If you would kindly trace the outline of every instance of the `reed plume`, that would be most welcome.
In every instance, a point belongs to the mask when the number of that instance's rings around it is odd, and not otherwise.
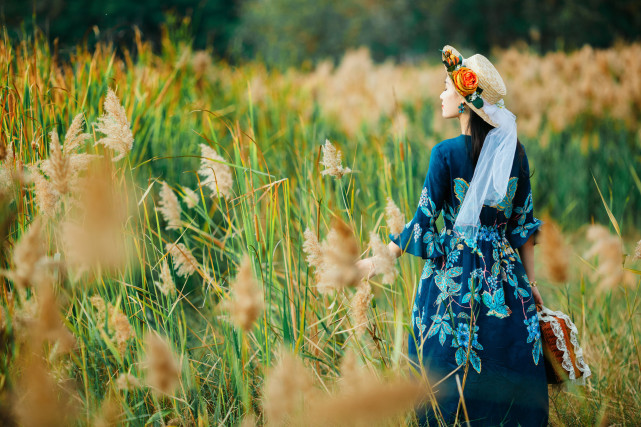
[[[638,260],[641,259],[641,241],[640,239],[637,243],[635,251],[634,258]]]
[[[304,409],[305,405],[313,399],[316,393],[314,389],[311,375],[300,359],[286,349],[281,349],[278,364],[270,369],[266,377],[263,390],[263,408],[267,426],[280,426],[289,425]]]
[[[6,145],[2,145],[3,149],[3,157],[0,166],[0,192],[8,192],[13,186],[18,177],[19,172],[17,170],[16,165],[16,161],[13,148],[13,144],[7,143]]]
[[[3,270],[2,273],[19,287],[26,288],[36,285],[43,279],[44,270],[47,266],[48,260],[46,256],[46,250],[43,232],[43,222],[41,218],[36,218],[30,225],[15,246],[13,252],[13,264],[14,266],[12,270]]]
[[[367,329],[369,322],[367,316],[367,312],[373,297],[371,286],[368,281],[362,281],[359,285],[356,292],[352,298],[350,306],[350,314],[356,335],[362,335]]]
[[[166,228],[167,230],[174,229],[180,229],[182,224],[180,216],[181,214],[181,209],[176,195],[166,182],[163,182],[160,192],[160,200],[158,209],[167,223]]]
[[[118,390],[129,391],[136,389],[141,387],[140,381],[133,375],[129,373],[121,373],[116,380],[115,384]]]
[[[106,136],[94,142],[94,146],[100,144],[117,152],[117,156],[111,160],[118,161],[127,155],[131,150],[133,145],[134,139],[126,113],[117,96],[110,87],[104,102],[104,114],[98,118],[98,123],[95,130]]]
[[[342,166],[341,153],[332,145],[330,141],[326,139],[325,143],[322,147],[323,160],[319,163],[326,168],[321,173],[321,175],[330,175],[341,179],[346,173],[351,173],[351,169]]]
[[[315,233],[307,227],[304,233],[304,237],[303,250],[307,255],[306,260],[309,265],[316,268],[316,269],[320,269],[322,265],[322,252],[321,247]]]
[[[346,426],[367,426],[380,423],[391,417],[402,415],[425,398],[425,385],[417,381],[399,378],[392,378],[386,381],[379,380],[374,372],[361,365],[353,351],[347,351],[342,359],[340,368],[341,376],[338,381],[339,387],[334,393],[317,397],[311,401],[305,411],[297,421],[298,425],[323,426],[327,425]]]
[[[187,277],[197,271],[198,263],[188,248],[182,243],[167,243],[165,247],[166,251],[170,253],[172,257],[174,270],[178,276]]]
[[[231,286],[231,291],[233,295],[230,307],[231,317],[235,324],[247,332],[251,330],[253,324],[259,316],[262,311],[264,306],[263,299],[263,293],[252,271],[251,261],[248,255],[244,254],[236,277]]]
[[[370,234],[370,246],[372,247],[374,255],[373,260],[375,266],[376,274],[383,274],[382,283],[387,284],[393,284],[394,281],[398,274],[395,264],[396,264],[396,258],[390,251],[387,245],[383,243],[377,233],[372,231]]]
[[[198,173],[205,179],[201,183],[201,185],[208,187],[212,193],[212,197],[223,197],[227,199],[231,198],[232,194],[231,192],[233,183],[233,179],[231,169],[228,165],[224,164],[225,160],[212,148],[204,144],[200,144],[201,150],[201,164]]]
[[[160,281],[155,281],[154,283],[163,294],[167,296],[176,292],[175,284],[170,271],[169,265],[166,259],[164,259],[161,268],[160,277]]]
[[[405,225],[405,220],[404,216],[391,197],[387,197],[387,204],[385,210],[385,214],[386,220],[389,230],[392,234],[396,235],[400,234],[403,230]]]
[[[636,276],[632,273],[623,269],[623,249],[621,241],[619,237],[611,234],[607,228],[598,224],[588,226],[587,235],[588,240],[592,242],[592,246],[582,255],[586,259],[590,259],[594,257],[598,257],[598,266],[595,271],[591,273],[591,279],[598,283],[597,292],[615,288],[620,285],[634,286],[636,282]]]
[[[25,351],[18,362],[20,368],[15,379],[16,400],[13,409],[20,425],[25,427],[38,426],[64,427],[75,424],[79,409],[71,389],[67,386],[55,380],[45,365],[45,359],[42,354]]]
[[[569,249],[565,243],[563,235],[558,224],[549,217],[545,217],[541,233],[542,258],[548,278],[552,281],[558,283],[565,283],[568,279],[569,258],[568,257]]]
[[[65,327],[60,314],[58,303],[53,290],[53,284],[50,280],[49,282],[41,284],[38,288],[37,298],[38,302],[38,316],[37,321],[34,326],[34,333],[36,338],[36,342],[48,341],[53,344],[57,344],[56,353],[67,353],[72,350],[76,343],[76,341],[72,333]]]
[[[113,396],[107,396],[102,402],[99,412],[94,417],[92,424],[93,427],[115,427],[119,425],[120,418],[123,414],[123,411],[120,405]]]
[[[189,209],[194,208],[199,203],[200,199],[200,197],[198,193],[191,189],[187,187],[183,187],[184,194],[183,196],[183,200],[186,204]]]
[[[87,133],[81,133],[84,126],[84,119],[82,113],[75,116],[65,135],[64,146],[64,150],[66,154],[70,154],[82,145],[86,140],[91,138],[91,134]]]
[[[359,257],[359,247],[350,227],[340,219],[334,219],[334,224],[327,236],[321,247],[322,259],[321,269],[317,285],[319,292],[326,293],[346,287],[355,285],[361,277],[361,273],[359,269],[356,265]]]
[[[144,339],[145,345],[145,359],[142,363],[146,373],[146,383],[157,393],[159,392],[167,395],[171,395],[179,383],[181,374],[180,364],[178,358],[166,339],[162,338],[155,332],[147,332]]]
[[[418,403],[424,399],[424,385],[411,380],[395,379],[385,382],[377,380],[373,375],[362,379],[362,385],[334,395],[316,399],[309,405],[309,409],[303,414],[301,425],[312,426],[367,426],[381,422],[392,417],[401,415],[410,410]]]
[[[135,337],[135,333],[129,322],[128,318],[118,307],[111,304],[106,304],[100,296],[96,295],[90,298],[90,302],[96,310],[99,327],[103,327],[107,321],[108,334],[114,336],[120,354],[124,356],[128,343],[128,341]]]

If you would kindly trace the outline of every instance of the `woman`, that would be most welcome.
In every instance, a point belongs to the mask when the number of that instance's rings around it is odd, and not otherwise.
[[[390,234],[390,250],[397,257],[406,252],[426,259],[415,298],[412,316],[413,336],[409,337],[408,354],[417,366],[424,368],[432,383],[456,371],[434,389],[439,414],[447,422],[469,418],[472,425],[511,425],[534,426],[548,425],[548,393],[536,305],[544,303],[536,287],[533,254],[534,239],[543,222],[534,217],[528,160],[524,148],[517,140],[515,117],[504,106],[505,86],[499,73],[485,56],[477,55],[464,59],[453,47],[445,46],[441,54],[447,73],[442,99],[443,118],[458,118],[462,135],[441,142],[432,149],[429,165],[416,214],[399,235]],[[435,423],[436,416],[432,406],[416,411],[421,423]],[[374,258],[358,261],[368,279],[375,274]],[[445,227],[438,233],[435,222],[442,210]],[[463,391],[463,400],[457,388],[457,376]]]

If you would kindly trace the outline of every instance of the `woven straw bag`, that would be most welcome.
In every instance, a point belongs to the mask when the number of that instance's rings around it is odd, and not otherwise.
[[[591,375],[591,371],[583,358],[583,351],[579,344],[577,328],[566,314],[560,311],[553,311],[543,306],[537,305],[545,365],[548,384],[558,384],[568,381],[579,384],[585,384],[585,379]]]

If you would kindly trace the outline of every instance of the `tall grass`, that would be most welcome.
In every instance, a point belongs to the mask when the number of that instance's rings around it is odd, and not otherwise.
[[[370,371],[383,378],[406,371],[405,346],[413,298],[421,265],[414,259],[402,258],[394,285],[384,285],[380,276],[371,281],[373,297],[364,326],[351,313],[352,301],[364,287],[321,293],[302,247],[307,227],[322,241],[338,219],[346,223],[364,256],[373,232],[386,237],[385,207],[390,196],[407,216],[413,212],[431,148],[438,140],[457,134],[454,126],[439,119],[429,102],[438,97],[441,67],[374,65],[363,51],[348,55],[336,70],[326,64],[309,73],[294,70],[281,74],[254,63],[237,68],[209,62],[207,54],[165,41],[163,53],[157,57],[139,36],[135,54],[100,44],[92,53],[79,48],[69,64],[61,64],[42,40],[10,41],[6,36],[0,45],[1,65],[2,147],[13,147],[16,157],[2,160],[3,179],[14,176],[16,183],[3,188],[1,268],[15,271],[17,249],[34,225],[42,224],[43,256],[32,262],[34,271],[46,269],[52,278],[31,277],[24,286],[2,276],[1,420],[30,423],[25,417],[37,404],[21,374],[28,371],[31,353],[46,364],[37,371],[57,385],[50,394],[71,401],[69,415],[83,425],[116,419],[132,424],[234,425],[253,415],[262,422],[270,401],[265,383],[287,359],[287,349],[304,363],[291,372],[307,372],[313,385],[294,383],[281,398],[303,398],[313,414],[337,407],[318,397],[339,391],[346,378],[345,355],[348,349]],[[618,101],[632,105],[627,113],[574,109],[553,123],[546,108],[556,105],[557,99],[527,104],[526,120],[540,120],[523,135],[537,173],[533,178],[536,210],[550,212],[571,233],[569,279],[560,285],[542,285],[546,305],[569,312],[581,330],[583,346],[594,374],[587,387],[551,393],[552,420],[559,423],[637,423],[641,408],[638,341],[639,285],[599,287],[600,278],[589,275],[594,260],[584,259],[586,225],[592,220],[612,224],[623,236],[624,254],[635,251],[641,193],[638,175],[639,135],[624,119],[638,114],[640,94],[617,91]],[[84,115],[90,137],[78,149],[97,156],[96,164],[84,173],[86,186],[61,197],[58,212],[45,218],[27,171],[21,179],[20,167],[53,157],[51,131],[64,136],[77,114]],[[72,264],[64,241],[72,232],[62,226],[71,218],[93,226],[96,235],[124,237],[113,258],[99,257],[84,271]],[[99,120],[110,87],[122,103],[134,139],[131,151],[122,159],[107,146],[90,144],[101,139]],[[534,57],[503,52],[498,68],[530,64],[520,71],[547,70],[551,64],[617,64],[619,55],[584,51],[576,57]],[[25,338],[40,326],[48,282],[54,290],[63,327],[72,333],[76,344],[66,351],[58,335],[46,335],[43,346],[28,346]],[[244,279],[260,282],[263,300],[256,320],[250,328],[236,326],[231,282]],[[321,146],[327,138],[337,146],[350,173],[340,178],[322,175]],[[556,71],[531,76],[533,94],[555,88]],[[622,263],[631,275],[639,275],[639,260],[629,256]],[[632,62],[639,47],[634,45],[613,49]],[[232,175],[231,193],[217,195],[227,170]],[[391,424],[412,423],[412,415],[402,412],[391,418]],[[251,272],[237,273],[246,254],[251,261]],[[618,85],[618,69],[600,83]],[[172,279],[174,289],[155,284]],[[88,235],[92,247],[104,241]],[[513,105],[525,102],[518,92]],[[527,85],[508,80],[508,87]],[[48,420],[62,422],[53,412]]]

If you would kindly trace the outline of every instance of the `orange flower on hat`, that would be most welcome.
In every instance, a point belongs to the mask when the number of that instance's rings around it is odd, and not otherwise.
[[[475,72],[469,68],[465,67],[460,67],[460,68],[452,72],[452,79],[455,86],[460,94],[464,96],[468,96],[476,91],[478,87],[478,78]]]

